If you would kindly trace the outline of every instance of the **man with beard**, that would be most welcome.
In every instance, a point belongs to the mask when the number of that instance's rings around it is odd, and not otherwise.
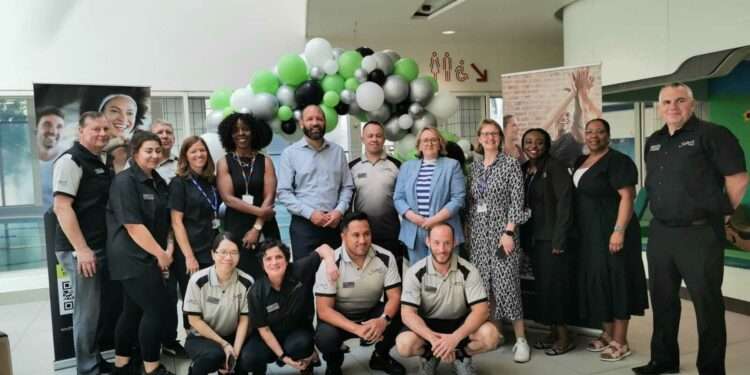
[[[42,202],[45,209],[51,207],[53,198],[52,193],[52,183],[53,165],[55,160],[60,153],[59,144],[64,125],[64,115],[60,109],[52,107],[48,107],[40,110],[36,115],[37,122],[36,127],[36,144],[40,169],[42,192]]]
[[[421,356],[420,374],[435,374],[439,361],[446,363],[453,363],[457,374],[476,374],[471,362],[471,356],[496,349],[500,343],[502,338],[495,325],[489,321],[489,307],[488,298],[478,271],[470,262],[453,254],[454,242],[453,228],[447,222],[432,227],[428,233],[427,244],[430,249],[430,255],[415,263],[404,275],[403,292],[401,296],[401,314],[404,325],[409,329],[398,335],[396,344],[399,354],[404,357]]]
[[[292,216],[289,229],[294,259],[302,259],[323,243],[337,249],[342,241],[337,229],[343,215],[349,207],[354,187],[344,151],[339,145],[324,139],[325,119],[322,111],[317,105],[309,105],[303,111],[300,123],[304,135],[302,139],[286,148],[282,154],[279,168],[277,193],[280,201],[285,206]]]

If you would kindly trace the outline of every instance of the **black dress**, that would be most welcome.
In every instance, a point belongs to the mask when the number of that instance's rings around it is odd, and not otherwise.
[[[242,199],[243,195],[248,194],[253,196],[253,205],[260,207],[263,202],[265,163],[265,156],[258,153],[254,158],[240,157],[233,153],[229,153],[225,157],[232,182],[235,196]],[[242,248],[242,239],[255,223],[256,216],[244,213],[227,207],[224,219],[224,230],[232,234],[232,239],[240,248],[241,257],[238,268],[257,279],[263,274],[257,255],[253,249]],[[280,239],[280,232],[276,220],[273,218],[265,222],[259,238],[269,238]]]
[[[611,322],[615,319],[626,320],[632,315],[641,315],[648,306],[645,275],[641,255],[641,237],[638,219],[633,212],[625,232],[623,249],[613,255],[609,251],[609,242],[617,217],[620,198],[617,189],[637,185],[637,170],[635,164],[625,155],[611,148],[607,154],[590,167],[581,177],[575,190],[575,210],[580,239],[579,306],[581,317],[592,323]],[[586,159],[586,155],[576,160],[576,170]]]

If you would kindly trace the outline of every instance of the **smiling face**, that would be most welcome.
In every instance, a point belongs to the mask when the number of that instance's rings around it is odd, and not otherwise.
[[[500,144],[502,141],[502,134],[497,126],[491,123],[486,123],[481,125],[478,134],[479,134],[478,141],[479,143],[485,151],[493,152],[497,152],[500,148]]]
[[[591,152],[599,152],[604,150],[608,147],[609,143],[609,134],[604,124],[600,121],[592,121],[587,124],[585,131],[585,141],[586,145]]]
[[[155,169],[161,159],[162,149],[160,144],[158,141],[148,140],[143,142],[140,147],[132,157],[133,159],[142,170],[147,173]]]
[[[354,257],[362,257],[366,255],[370,248],[372,243],[371,240],[371,233],[369,223],[367,220],[352,220],[342,232],[342,241],[350,255]]]
[[[110,126],[107,120],[103,117],[90,117],[85,120],[84,125],[85,126],[79,127],[79,142],[88,149],[94,151],[100,151],[108,144],[110,137]]]
[[[440,140],[440,136],[437,130],[433,128],[427,128],[421,132],[418,139],[418,143],[417,147],[419,152],[421,152],[424,159],[431,160],[437,159],[439,155],[442,148]]]
[[[116,96],[108,101],[105,105],[102,112],[110,123],[116,136],[122,136],[131,132],[135,124],[135,120],[137,109],[135,102],[132,99],[130,100],[124,96]]]
[[[224,238],[219,244],[216,250],[212,251],[212,256],[216,268],[220,271],[226,271],[230,272],[234,270],[239,262],[240,255],[238,247],[234,242]]]
[[[325,133],[325,119],[322,110],[316,106],[310,105],[303,110],[301,124],[304,135],[309,139],[317,141],[322,139]]]
[[[383,151],[385,140],[384,135],[384,131],[382,127],[376,124],[368,124],[363,131],[362,137],[365,147],[367,154],[377,155],[382,153]]]
[[[440,225],[433,228],[430,232],[426,241],[432,255],[432,258],[434,262],[441,265],[445,265],[451,261],[454,245],[454,236],[451,227],[444,225]]]
[[[40,150],[46,149],[47,151],[55,148],[59,142],[64,125],[64,120],[59,116],[52,114],[41,117],[37,124],[37,134],[36,132],[37,145]]]
[[[174,131],[171,125],[163,123],[157,123],[151,127],[151,131],[158,136],[161,142],[164,153],[168,157],[175,142],[175,138]]]
[[[234,141],[236,149],[247,150],[251,149],[251,136],[252,136],[250,127],[246,123],[239,119],[238,119],[234,126],[232,134],[232,140]]]
[[[535,131],[527,133],[523,140],[523,150],[526,155],[530,159],[534,160],[539,158],[544,155],[546,151],[545,138],[541,132]]]
[[[270,278],[279,279],[283,278],[287,268],[288,262],[282,250],[278,247],[275,247],[265,250],[262,259],[262,267],[266,274]]]
[[[662,119],[667,125],[675,127],[681,127],[693,115],[695,103],[691,93],[687,88],[678,86],[676,87],[669,86],[661,89],[659,96],[659,113]]]
[[[208,157],[208,151],[205,146],[203,142],[197,140],[193,145],[189,147],[186,154],[186,158],[190,169],[199,174],[203,171],[207,163]]]

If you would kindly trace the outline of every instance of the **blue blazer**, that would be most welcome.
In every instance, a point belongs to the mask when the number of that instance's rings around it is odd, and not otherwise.
[[[459,212],[463,208],[465,201],[465,179],[460,165],[456,160],[440,156],[437,160],[431,186],[430,216],[434,215],[445,207],[450,212],[451,216],[447,223],[451,225],[455,232],[456,245],[463,243],[464,237]],[[416,182],[422,161],[421,159],[407,161],[401,166],[396,183],[394,194],[394,205],[401,218],[409,210],[418,212],[416,192]],[[399,240],[412,250],[415,246],[417,231],[421,229],[410,221],[404,218],[401,222]]]

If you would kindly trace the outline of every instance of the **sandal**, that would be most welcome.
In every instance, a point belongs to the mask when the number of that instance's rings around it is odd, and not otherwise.
[[[565,347],[561,347],[560,345],[556,343],[546,350],[545,349],[545,354],[549,356],[556,356],[564,354],[571,351],[572,350],[576,347],[575,343],[569,341]]]
[[[605,350],[601,352],[600,356],[600,360],[604,361],[611,362],[619,361],[631,355],[632,353],[629,348],[628,344],[621,344],[613,340],[609,342],[609,346]]]
[[[557,338],[551,335],[548,335],[544,337],[535,342],[533,346],[535,349],[542,350],[550,349],[554,344]]]
[[[587,345],[586,350],[590,352],[600,352],[606,349],[612,340],[606,333],[602,333],[597,339],[593,340]]]

